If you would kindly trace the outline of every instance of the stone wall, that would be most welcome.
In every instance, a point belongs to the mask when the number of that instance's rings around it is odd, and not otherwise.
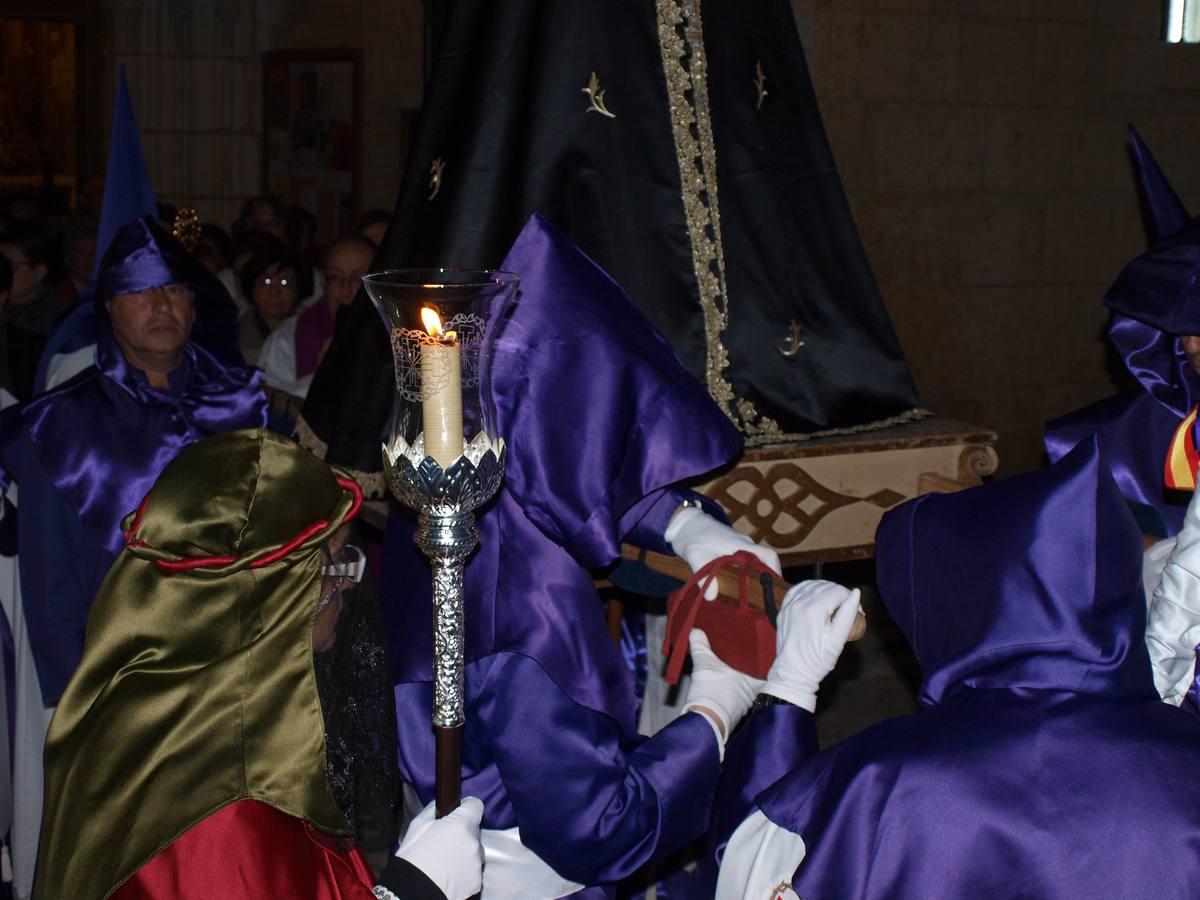
[[[1113,364],[1102,338],[1104,291],[1125,262],[1146,247],[1125,142],[1126,122],[1136,123],[1185,201],[1200,204],[1200,45],[1167,45],[1160,40],[1162,3],[1147,0],[793,0],[833,149],[870,258],[927,408],[998,429],[1003,473],[1040,466],[1042,422],[1114,391]]]
[[[262,52],[277,49],[358,49],[363,67],[360,208],[393,206],[400,177],[403,111],[420,105],[422,86],[422,4],[419,0],[385,3],[348,0],[106,0],[97,43],[103,48],[91,76],[111,86],[119,64],[125,65],[154,188],[161,200],[196,206],[203,219],[228,227],[245,199],[261,191],[262,105]],[[111,115],[112,88],[104,90],[88,126],[106,136]],[[95,171],[102,172],[107,140],[101,141]]]

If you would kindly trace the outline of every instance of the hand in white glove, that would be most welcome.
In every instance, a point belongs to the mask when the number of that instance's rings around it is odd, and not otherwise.
[[[480,826],[484,808],[482,802],[474,797],[465,797],[457,808],[443,818],[437,820],[434,803],[429,804],[413,819],[396,854],[418,868],[439,887],[449,900],[465,900],[481,892],[484,853],[480,838]]]
[[[763,685],[761,680],[737,671],[719,659],[712,650],[706,635],[698,628],[693,628],[688,637],[693,668],[687,698],[682,712],[698,712],[710,722],[718,739],[722,760],[725,742],[732,730],[750,709]]]
[[[776,573],[783,574],[777,551],[756,543],[746,536],[695,507],[682,507],[674,513],[663,536],[675,553],[686,561],[694,573],[715,559],[742,551],[748,551],[754,554]],[[705,594],[706,599],[715,599],[719,590],[715,578],[710,584]]]
[[[785,595],[777,619],[777,657],[770,670],[763,691],[812,712],[815,708],[817,691],[821,681],[834,667],[846,643],[860,608],[860,591],[848,589],[832,582],[813,580],[794,585]]]

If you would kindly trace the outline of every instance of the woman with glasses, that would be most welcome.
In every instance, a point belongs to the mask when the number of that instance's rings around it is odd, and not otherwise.
[[[321,687],[320,658],[335,650],[344,630],[338,616],[355,604],[347,591],[362,579],[363,555],[348,543],[348,524],[362,505],[358,487],[288,440],[263,429],[235,431],[190,446],[168,465],[140,506],[123,524],[126,545],[95,600],[84,657],[51,722],[46,754],[46,799],[35,897],[121,898],[125,900],[286,897],[295,900],[469,897],[481,886],[482,852],[477,839],[482,805],[472,798],[444,819],[434,820],[431,808],[416,818],[376,884],[339,807],[327,727],[334,702]]]
[[[268,385],[297,397],[305,397],[312,378],[332,340],[340,312],[352,302],[362,283],[362,278],[369,270],[376,246],[359,234],[348,234],[335,241],[326,250],[321,271],[324,291],[320,299],[304,308],[273,331],[262,346],[257,362]]]
[[[240,347],[243,356],[250,365],[257,364],[258,356],[267,337],[294,313],[300,297],[299,280],[307,276],[305,262],[284,249],[269,249],[254,255],[243,267],[241,276],[243,295],[250,303],[250,308],[242,314],[239,332]]]

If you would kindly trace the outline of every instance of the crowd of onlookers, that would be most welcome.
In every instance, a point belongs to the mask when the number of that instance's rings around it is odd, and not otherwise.
[[[239,343],[246,362],[264,369],[266,382],[277,390],[303,398],[312,374],[330,341],[338,310],[352,300],[389,223],[391,214],[378,208],[361,214],[356,230],[323,244],[318,242],[318,223],[312,212],[265,195],[248,199],[229,231],[212,222],[202,222],[193,255],[220,280],[239,309]],[[29,210],[23,205],[0,211],[0,386],[22,401],[32,395],[39,360],[52,328],[90,286],[98,252],[96,219],[81,217],[54,224],[27,216]],[[178,210],[172,204],[158,203],[158,218],[165,231],[173,231]]]

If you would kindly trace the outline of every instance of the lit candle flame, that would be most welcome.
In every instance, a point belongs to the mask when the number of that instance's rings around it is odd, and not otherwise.
[[[429,334],[435,338],[439,338],[443,336],[443,329],[440,317],[436,310],[424,306],[421,310],[421,315],[424,327]]]

